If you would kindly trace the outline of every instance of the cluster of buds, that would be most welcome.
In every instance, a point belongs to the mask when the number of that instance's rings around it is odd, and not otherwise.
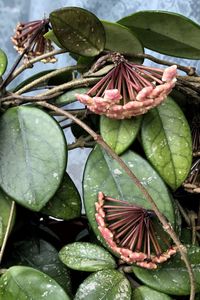
[[[96,211],[95,215],[99,230],[106,243],[111,249],[115,253],[125,262],[129,264],[135,263],[137,265],[149,269],[156,269],[158,263],[162,263],[169,259],[172,255],[176,253],[176,248],[170,245],[166,236],[159,234],[159,238],[156,234],[156,230],[152,219],[155,218],[155,213],[151,210],[147,210],[123,200],[121,200],[106,196],[102,192],[98,192],[98,200],[95,204]],[[164,244],[167,249],[163,250]]]
[[[46,39],[44,36],[45,32],[46,34],[50,28],[49,21],[48,19],[42,19],[44,20],[29,21],[31,22],[23,23],[18,23],[16,27],[14,35],[11,39],[14,45],[14,47],[17,51],[19,54],[25,53],[24,56],[26,59],[30,59],[52,51],[54,49],[50,40]],[[56,60],[56,58],[52,56],[41,60],[42,62],[46,63],[50,62],[54,63]]]
[[[138,65],[126,60],[123,56],[118,53],[112,55],[112,57],[114,64],[113,68],[93,87],[85,94],[77,94],[76,96],[79,101],[87,106],[89,110],[97,114],[104,115],[110,118],[119,119],[131,118],[131,117],[143,114],[162,103],[175,86],[177,73],[177,66],[175,65],[169,67],[164,70],[157,68],[153,68],[142,65]]]

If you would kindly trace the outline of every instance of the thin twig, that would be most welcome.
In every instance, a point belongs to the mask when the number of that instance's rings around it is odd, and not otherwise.
[[[6,229],[3,241],[0,253],[0,264],[1,264],[5,249],[8,238],[12,223],[14,215],[15,207],[15,203],[13,200],[11,205],[9,217]]]
[[[142,53],[136,54],[125,53],[123,54],[129,57],[142,58],[150,60],[156,63],[169,66],[176,65],[178,69],[183,71],[189,75],[190,76],[196,75],[196,69],[194,67],[188,66],[190,67],[180,65],[175,62],[171,62],[166,60],[159,59],[149,54]]]
[[[16,71],[12,72],[12,75],[10,77],[8,82],[6,83],[8,84],[13,80],[20,74],[25,70],[29,68],[32,68],[34,63],[41,61],[43,59],[47,58],[51,56],[60,55],[58,54],[66,53],[67,51],[63,49],[57,49],[50,52],[43,54],[32,59],[20,66]]]
[[[75,66],[70,66],[66,67],[53,71],[38,78],[34,80],[28,84],[17,91],[17,92],[15,93],[19,95],[29,90],[39,84],[39,83],[44,82],[49,79],[53,77],[63,73],[65,72],[77,70],[83,69],[83,66],[79,65],[73,65]]]
[[[156,214],[162,225],[164,229],[169,235],[172,239],[176,245],[179,251],[188,271],[190,282],[191,291],[190,292],[190,300],[194,300],[195,294],[195,281],[193,271],[189,262],[186,249],[181,243],[179,239],[171,225],[167,220],[165,216],[161,213],[153,199],[149,193],[125,163],[109,146],[102,138],[101,136],[97,134],[88,126],[80,120],[68,112],[62,110],[51,104],[44,102],[38,102],[38,104],[49,109],[62,114],[70,119],[82,127],[85,131],[89,133],[98,144],[117,162],[136,185],[144,195],[146,199],[150,204],[152,208]]]

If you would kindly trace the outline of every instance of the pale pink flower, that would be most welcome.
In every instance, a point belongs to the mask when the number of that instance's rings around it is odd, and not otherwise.
[[[76,94],[76,96],[79,101],[87,106],[89,110],[97,114],[104,115],[110,118],[119,119],[131,118],[131,117],[143,114],[162,103],[175,86],[177,73],[177,66],[175,65],[169,67],[164,70],[157,68],[153,68],[135,64],[126,60],[121,55],[121,58],[114,68],[93,87],[88,91],[87,95]],[[118,55],[116,59],[120,59]]]

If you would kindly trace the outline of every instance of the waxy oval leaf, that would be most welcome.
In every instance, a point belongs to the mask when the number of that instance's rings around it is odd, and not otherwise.
[[[58,256],[58,251],[50,244],[44,240],[31,238],[30,239],[26,239],[15,243],[12,249],[12,253],[9,255],[8,266],[16,265],[20,265],[34,268],[46,274],[52,278],[67,292],[71,293],[71,280],[69,270],[60,260]]]
[[[108,118],[104,116],[101,116],[100,121],[100,132],[103,138],[110,147],[119,155],[125,151],[133,142],[140,128],[141,123],[142,119],[141,117],[136,117],[131,119],[121,120],[117,120]]]
[[[103,25],[100,21],[95,15],[88,11],[84,9],[76,7],[67,7],[52,12],[50,15],[50,19],[54,33],[58,41],[63,47],[69,51],[80,55],[87,56],[95,56],[99,54],[104,48],[105,42],[105,34]]]
[[[69,175],[66,173],[64,176],[63,180],[59,188],[55,194],[41,211],[43,213],[53,217],[68,220],[80,217],[81,211],[81,201],[79,193],[77,189]]]
[[[90,89],[86,88],[78,88],[71,90],[64,93],[60,96],[59,96],[55,99],[55,103],[60,106],[61,106],[72,103],[76,101],[77,101],[76,96],[74,95],[79,94],[84,94]]]
[[[125,17],[117,22],[127,27],[137,34],[138,37],[146,48],[148,48],[158,52],[173,56],[185,58],[198,59],[200,58],[200,26],[196,23],[180,14],[170,12],[162,11],[155,11],[141,11]]]
[[[2,245],[5,234],[8,223],[11,207],[12,203],[12,199],[7,196],[1,189],[0,192],[0,248]],[[15,215],[15,211],[16,209],[14,207],[14,217],[11,224],[10,230],[12,230],[12,228],[14,224]]]
[[[144,52],[143,46],[139,40],[133,32],[127,28],[119,24],[106,21],[102,21],[102,23],[104,27],[106,36],[106,40],[105,49],[112,51],[118,52],[122,54],[128,54],[132,55],[140,53],[140,54]],[[143,60],[143,59],[134,58],[135,63],[136,62],[140,62],[140,64]]]
[[[4,113],[0,119],[0,138],[1,142],[0,161],[0,185],[5,192],[20,204],[34,211],[39,211],[49,200],[54,194],[58,188],[62,179],[66,166],[66,159],[67,155],[65,138],[58,124],[48,114],[37,108],[25,106],[19,106],[21,107],[11,108]]]
[[[179,107],[171,97],[167,97],[169,98],[162,104],[156,108],[150,111],[144,116],[142,126],[142,141],[144,150],[148,159],[152,164],[166,183],[174,190],[180,186],[187,176],[191,166],[192,158],[192,146],[190,129],[187,121],[183,113]]]
[[[5,53],[1,48],[0,51],[0,76],[2,76],[6,70],[8,61],[7,58],[6,54]]]
[[[160,266],[157,270],[149,270],[138,267],[133,266],[133,271],[137,278],[145,284],[150,287],[156,290],[172,295],[190,295],[190,282],[187,269],[183,261],[180,257],[180,253],[175,256],[165,263]],[[196,284],[196,292],[200,292],[200,248],[195,246],[188,246],[188,257],[193,270]]]
[[[0,281],[0,300],[25,300],[27,299],[38,300],[70,300],[70,299],[63,289],[53,279],[47,275],[39,271],[29,267],[14,266],[9,269],[1,276]]]
[[[121,300],[131,300],[131,288],[129,282],[123,274],[118,271],[114,270],[103,270],[95,273],[91,275],[80,285],[76,294],[74,300],[91,300],[95,299],[114,300],[120,299]]]
[[[133,290],[132,296],[132,300],[171,300],[172,298],[165,294],[154,290],[146,286],[139,286],[139,287]]]
[[[151,207],[142,193],[116,161],[115,161],[103,150],[97,145],[90,154],[87,161],[85,170],[83,183],[84,191],[84,202],[87,216],[92,227],[99,240],[103,243],[104,241],[100,234],[95,217],[95,202],[97,202],[97,196],[99,191],[102,191],[105,195],[130,202],[147,209],[151,209]],[[153,168],[143,158],[131,151],[126,151],[121,157],[127,165],[133,172],[148,191],[153,198],[161,212],[165,215],[174,227],[175,221],[174,209],[173,207],[170,196],[166,187],[162,180]]]
[[[104,269],[114,269],[116,266],[115,260],[113,259],[112,255],[103,248],[97,245],[91,243],[81,242],[76,242],[71,244],[70,244],[63,247],[59,253],[59,256],[62,262],[68,266],[70,268],[76,270],[84,271],[88,271],[92,272],[97,271]]]

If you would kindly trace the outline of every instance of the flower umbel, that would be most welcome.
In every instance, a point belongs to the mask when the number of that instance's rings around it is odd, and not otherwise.
[[[47,33],[50,28],[49,21],[48,19],[44,19],[42,20],[38,20],[25,23],[18,23],[16,27],[14,36],[11,39],[14,45],[14,47],[21,55],[25,50],[25,54],[24,56],[29,59],[49,52],[53,50],[53,47],[51,41],[45,38],[44,39],[44,34]],[[57,58],[53,57],[48,57],[48,58],[41,60],[46,63],[49,62],[55,62]]]
[[[98,192],[98,202],[95,203],[96,209],[96,220],[98,224],[98,228],[106,242],[113,251],[119,255],[122,260],[130,264],[135,263],[139,266],[150,269],[156,269],[158,263],[161,263],[169,259],[171,255],[176,254],[176,249],[170,245],[164,232],[156,233],[154,222],[155,216],[154,212],[129,203],[129,202],[116,199],[106,196],[102,192]]]
[[[115,65],[97,84],[88,91],[87,95],[79,94],[76,95],[77,99],[83,104],[87,105],[88,109],[97,114],[103,114],[110,118],[121,119],[128,118],[146,113],[148,110],[157,106],[164,101],[175,85],[177,73],[176,71],[177,67],[174,65],[163,70],[158,68],[153,68],[142,65],[135,64],[127,60],[119,53],[110,54]]]

